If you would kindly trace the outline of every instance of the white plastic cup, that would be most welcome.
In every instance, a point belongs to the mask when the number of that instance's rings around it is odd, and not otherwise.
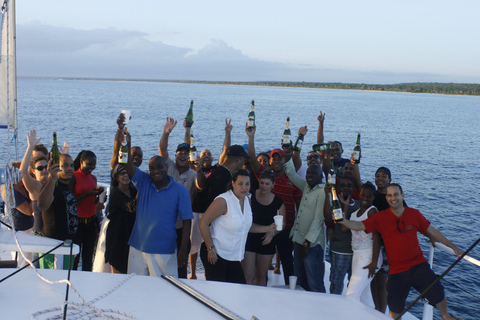
[[[276,225],[276,229],[277,231],[281,231],[283,228],[283,216],[281,215],[275,215],[274,217],[274,221]]]
[[[106,188],[99,196],[99,202],[101,203],[105,203],[106,199],[106,195],[107,191]]]
[[[123,113],[125,116],[124,125],[127,125],[131,117],[131,111],[129,110],[122,110],[121,113]]]
[[[295,290],[297,281],[297,276],[289,276],[289,287],[291,290]]]

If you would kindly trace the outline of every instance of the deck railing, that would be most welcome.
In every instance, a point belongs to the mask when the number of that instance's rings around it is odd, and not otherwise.
[[[436,241],[435,246],[435,248],[430,242],[430,246],[429,255],[428,261],[431,267],[433,267],[433,261],[435,249],[436,248],[440,249],[455,255],[454,250],[441,243],[437,242]],[[422,320],[433,320],[433,306],[429,305],[428,302],[424,301],[424,307]],[[477,266],[480,266],[480,261],[476,259],[466,255],[463,259]]]

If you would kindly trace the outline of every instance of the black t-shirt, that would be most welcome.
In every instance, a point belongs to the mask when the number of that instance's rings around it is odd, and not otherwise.
[[[43,228],[41,234],[43,236],[54,238],[59,240],[72,239],[77,231],[79,222],[77,208],[77,201],[70,188],[69,185],[59,182],[58,181],[54,191],[54,199],[50,207],[46,210],[42,212]]]

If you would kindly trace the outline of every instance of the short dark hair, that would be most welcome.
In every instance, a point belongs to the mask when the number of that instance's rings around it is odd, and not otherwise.
[[[392,183],[387,187],[392,187],[392,186],[396,187],[395,186],[399,188],[400,192],[403,193],[403,190],[401,186],[399,185],[401,184],[396,183]]]
[[[344,176],[342,177],[340,177],[338,181],[339,182],[342,180],[347,180],[351,182],[352,184],[353,185],[354,185],[354,181],[352,177]]]
[[[46,155],[50,154],[49,153],[48,150],[45,146],[45,145],[42,144],[38,144],[34,146],[33,151],[39,151],[45,154]]]
[[[268,179],[272,181],[273,184],[275,181],[274,173],[273,172],[268,170],[265,170],[261,172],[259,176],[259,180],[262,179]]]

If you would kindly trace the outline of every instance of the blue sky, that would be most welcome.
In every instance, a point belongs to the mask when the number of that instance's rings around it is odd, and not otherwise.
[[[480,83],[480,44],[477,34],[480,29],[480,1],[330,1],[296,1],[246,0],[236,3],[228,1],[159,1],[143,0],[131,1],[117,0],[77,1],[55,0],[17,0],[17,40],[18,74],[22,76],[64,76],[122,78],[215,80],[247,81],[264,80],[293,81],[389,83],[430,81],[437,82],[469,82]]]

